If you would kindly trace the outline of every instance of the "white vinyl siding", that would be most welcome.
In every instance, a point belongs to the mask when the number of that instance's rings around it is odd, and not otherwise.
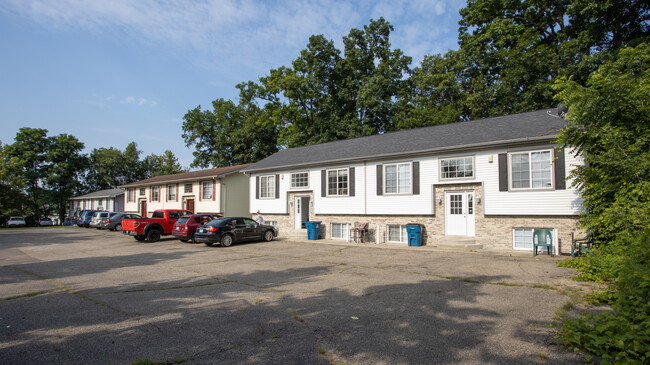
[[[465,179],[474,177],[474,159],[471,157],[465,157],[461,158],[440,159],[440,176],[441,180],[452,179]]]
[[[391,242],[406,243],[408,238],[406,227],[405,225],[388,225],[387,229],[388,236],[386,241]]]
[[[275,175],[270,175],[268,176],[264,176],[260,177],[259,186],[259,195],[261,199],[271,199],[275,198]]]
[[[540,151],[518,153],[514,153],[510,154],[510,187],[513,189],[550,189],[553,187],[552,178],[552,154],[550,150]]]
[[[327,196],[348,196],[349,192],[348,191],[348,177],[349,171],[347,168],[345,169],[327,170]]]
[[[345,240],[349,239],[350,228],[350,224],[332,223],[331,226],[331,232],[332,239],[345,239]]]
[[[384,173],[385,179],[384,178],[385,194],[411,194],[411,163],[401,163],[399,164],[389,164],[384,166]]]
[[[302,172],[298,173],[292,173],[291,176],[291,188],[305,188],[309,186],[309,174],[306,172]]]
[[[533,241],[533,228],[515,228],[513,231],[513,249],[518,250],[527,250],[532,251]]]

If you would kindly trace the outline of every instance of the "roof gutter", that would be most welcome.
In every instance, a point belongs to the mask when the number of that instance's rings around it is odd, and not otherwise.
[[[395,158],[417,156],[434,153],[446,153],[460,151],[472,151],[507,145],[512,146],[535,144],[542,142],[551,142],[558,135],[545,135],[547,136],[527,137],[516,139],[486,142],[482,143],[475,143],[450,147],[445,147],[396,153],[390,153],[359,157],[350,159],[344,158],[315,162],[292,164],[256,169],[243,169],[242,173],[268,172],[270,171],[283,170],[289,168],[302,168],[326,165],[334,165],[343,162],[357,162],[378,160],[382,160],[388,158]]]

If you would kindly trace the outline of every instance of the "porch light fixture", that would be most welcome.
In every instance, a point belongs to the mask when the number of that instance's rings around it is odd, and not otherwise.
[[[479,194],[476,195],[476,200],[477,204],[481,202],[481,195]]]
[[[290,207],[291,205],[292,207],[294,203],[293,200],[289,200]]]
[[[438,204],[442,204],[442,197],[441,195],[437,195],[437,200]]]

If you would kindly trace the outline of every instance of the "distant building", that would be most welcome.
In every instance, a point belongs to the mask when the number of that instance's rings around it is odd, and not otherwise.
[[[125,212],[149,216],[154,211],[160,209],[183,209],[198,213],[217,213],[227,216],[248,216],[249,200],[249,178],[238,171],[250,165],[246,164],[160,176],[126,184],[119,187],[126,189]]]
[[[114,189],[110,189],[102,190],[86,194],[69,199],[69,216],[72,216],[76,211],[85,210],[121,211],[124,209],[124,198],[125,190],[123,189],[118,188]]]

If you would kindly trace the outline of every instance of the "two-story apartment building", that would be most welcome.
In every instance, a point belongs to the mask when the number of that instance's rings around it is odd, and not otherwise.
[[[424,244],[433,245],[466,241],[497,249],[532,250],[533,228],[547,228],[553,230],[557,248],[568,250],[581,208],[581,198],[567,179],[568,173],[582,160],[572,152],[554,143],[554,139],[566,122],[554,111],[541,110],[533,112],[422,128],[282,150],[267,158],[242,170],[250,177],[250,212],[261,211],[267,221],[276,221],[284,235],[304,234],[304,221],[321,221],[321,236],[332,239],[349,239],[350,229],[356,222],[369,224],[371,242],[407,244],[407,223],[419,223],[423,228]]]
[[[248,216],[249,199],[248,190],[249,179],[238,171],[250,165],[238,165],[155,177],[119,186],[125,190],[125,211],[129,213],[136,213],[147,217],[154,211],[160,209],[183,209],[198,213],[218,213],[227,216]]]

